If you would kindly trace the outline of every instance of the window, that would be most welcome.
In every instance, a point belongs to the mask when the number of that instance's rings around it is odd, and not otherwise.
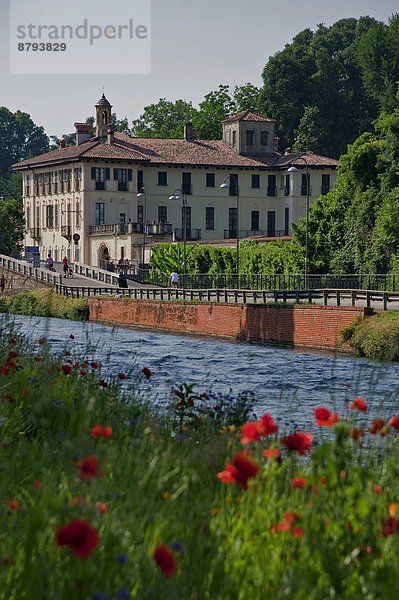
[[[119,222],[123,224],[127,223],[126,222],[126,213],[120,213],[119,218]]]
[[[285,179],[284,194],[285,196],[289,196],[290,194],[290,176],[288,173],[286,176],[285,174]]]
[[[254,130],[247,130],[246,133],[246,142],[247,146],[253,146],[254,144]]]
[[[25,196],[30,196],[30,175],[26,175],[25,180]]]
[[[57,194],[58,192],[58,184],[59,176],[58,171],[54,171],[53,174],[53,190],[54,194]]]
[[[267,237],[275,237],[275,232],[276,234],[275,227],[275,211],[268,211],[267,214]]]
[[[26,228],[29,229],[30,227],[30,209],[29,205],[26,209]]]
[[[322,182],[321,193],[322,195],[327,194],[330,190],[330,175],[328,174],[322,174]]]
[[[260,136],[261,134],[261,146],[267,146],[268,144],[268,131],[264,130],[262,130]]]
[[[285,236],[289,236],[289,221],[290,217],[289,214],[290,210],[289,207],[285,207],[284,222],[284,234]]]
[[[237,196],[238,194],[238,174],[231,174],[229,178],[229,195],[232,196]]]
[[[167,206],[158,206],[158,223],[162,223],[166,224],[167,222]]]
[[[143,187],[144,187],[144,178],[143,176],[144,174],[142,170],[138,170],[137,173],[137,192],[139,193],[141,192]]]
[[[80,191],[81,187],[81,181],[82,171],[81,167],[77,168],[74,168],[74,187],[75,191]]]
[[[57,203],[54,207],[54,227],[57,228],[59,227],[59,207]]]
[[[132,181],[132,170],[130,169],[114,169],[114,181],[118,181],[118,191],[127,191],[128,189],[128,181]]]
[[[214,208],[212,207],[206,207],[206,212],[205,229],[208,230],[213,230],[215,229],[214,222]]]
[[[270,196],[275,196],[277,195],[276,184],[276,175],[268,175],[267,195]]]
[[[191,207],[186,205],[187,206],[182,207],[181,217],[182,223],[182,233],[183,233],[182,237],[184,238],[184,224],[185,222],[186,234],[186,238],[190,238],[192,234],[191,231]]]
[[[167,186],[168,184],[167,172],[158,172],[158,186]]]
[[[187,195],[191,195],[192,193],[191,177],[191,173],[182,173],[182,187],[183,193]]]
[[[38,206],[36,206],[36,219],[35,226],[36,228],[40,228],[40,207]]]
[[[301,195],[308,195],[308,189],[310,194],[310,176],[309,172],[308,174],[304,173],[306,174],[302,174],[301,187]]]
[[[237,133],[234,129],[233,132],[232,145],[235,146],[236,144],[236,136],[237,138],[236,133]]]
[[[54,228],[53,227],[53,206],[46,206],[46,227],[50,229]]]
[[[254,189],[259,189],[260,187],[260,175],[258,174],[253,174],[251,177],[251,187]]]
[[[95,204],[95,225],[104,225],[105,223],[105,204],[101,202]]]
[[[71,189],[72,169],[66,169],[62,171],[63,175],[63,191],[69,192],[72,190]]]
[[[144,220],[144,209],[143,205],[138,205],[137,208],[137,222],[141,224],[143,224]]]
[[[213,173],[207,173],[206,176],[206,187],[211,187],[211,188],[215,187],[215,174]]]
[[[95,190],[106,190],[106,180],[110,179],[110,168],[101,168],[91,167],[91,179],[95,181]]]
[[[80,223],[80,203],[78,202],[76,202],[75,211],[75,226],[78,227],[79,227]]]
[[[237,208],[229,208],[229,226],[228,237],[231,238],[236,238],[237,236]]]
[[[259,211],[255,210],[257,211],[251,211],[251,229],[252,231],[256,231],[259,230]]]

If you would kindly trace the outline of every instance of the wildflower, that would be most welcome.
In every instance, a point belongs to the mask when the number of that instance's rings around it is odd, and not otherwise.
[[[211,514],[214,518],[215,517],[220,513],[220,508],[218,507],[213,507],[211,510]]]
[[[68,506],[72,508],[79,507],[77,508],[81,508],[84,507],[86,505],[86,501],[84,497],[80,496],[76,496],[68,500]]]
[[[184,548],[184,544],[180,541],[179,540],[175,540],[171,545],[172,550],[176,551],[177,552],[183,552]]]
[[[241,441],[241,445],[246,445],[252,442],[257,442],[261,439],[258,427],[258,421],[254,422],[249,422],[243,425],[241,429],[242,436]]]
[[[96,502],[96,505],[95,505],[97,509],[101,514],[101,515],[105,515],[107,512],[107,504],[102,502]]]
[[[36,362],[41,362],[43,357],[40,355],[36,355],[35,354],[34,359]]]
[[[324,475],[320,477],[320,482],[322,485],[326,485],[328,481],[327,477]]]
[[[10,510],[14,512],[16,512],[20,507],[20,502],[17,500],[10,500],[8,504]]]
[[[391,503],[389,506],[388,511],[390,516],[393,517],[397,514],[398,506],[398,504],[396,503]]]
[[[365,434],[364,430],[356,428],[352,428],[350,431],[350,435],[356,442],[360,443],[361,441],[361,439]]]
[[[166,577],[170,577],[175,575],[177,568],[176,558],[173,553],[166,545],[160,544],[155,549],[152,556],[162,572]]]
[[[225,483],[238,483],[243,489],[247,489],[248,485],[247,483],[249,479],[255,477],[259,470],[258,465],[252,460],[252,456],[248,453],[243,451],[236,454],[233,460],[233,464],[229,463],[226,466],[226,470],[217,474],[218,478]]]
[[[65,375],[69,375],[71,373],[72,369],[73,368],[69,365],[63,365],[62,364],[61,369]]]
[[[13,359],[17,357],[18,357],[18,353],[14,350],[13,350],[9,351],[9,352],[7,361],[9,359]]]
[[[98,459],[94,456],[87,456],[82,459],[82,462],[76,464],[76,467],[79,472],[79,477],[83,480],[87,480],[92,479],[97,476],[100,476],[100,472],[99,468],[100,464]]]
[[[291,484],[293,489],[302,489],[307,486],[308,481],[307,480],[306,478],[300,477],[296,477],[291,480]]]
[[[118,374],[118,378],[121,380],[127,379],[126,378],[126,377],[125,373],[121,372]]]
[[[395,416],[390,419],[389,424],[392,427],[397,430],[399,430],[399,416]]]
[[[382,527],[380,532],[382,536],[383,537],[387,537],[391,535],[398,535],[399,533],[399,519],[395,517],[390,517],[388,518],[383,520],[382,523]]]
[[[105,388],[108,387],[108,383],[103,379],[101,379],[100,378],[99,383],[100,386]]]
[[[97,362],[93,361],[91,363],[90,361],[90,366],[94,369],[98,369],[99,365]]]
[[[382,494],[383,492],[383,490],[381,486],[377,484],[376,483],[373,487],[374,492],[377,494]]]
[[[267,413],[263,415],[259,421],[258,430],[259,428],[260,435],[264,436],[271,435],[278,432],[278,427],[277,425],[270,414]]]
[[[44,488],[45,486],[45,484],[40,480],[35,480],[32,485],[33,485],[33,488],[39,490]]]
[[[324,407],[319,407],[314,410],[314,413],[317,426],[322,427],[331,427],[340,420],[338,413],[331,413],[331,411]]]
[[[86,521],[75,520],[64,526],[57,529],[56,538],[57,544],[60,546],[68,546],[75,554],[79,559],[84,559],[88,558],[98,544],[99,538],[97,530]]]
[[[10,403],[15,401],[15,400],[12,394],[8,393],[6,393],[3,395],[3,399],[6,401]]]
[[[131,597],[129,590],[128,590],[125,588],[119,588],[116,593],[116,598],[120,600],[129,600]]]
[[[298,431],[285,437],[281,439],[282,444],[286,446],[289,450],[297,452],[302,455],[309,451],[312,445],[313,437],[311,434]]]
[[[141,372],[143,373],[143,374],[146,378],[150,378],[152,375],[152,373],[150,369],[146,367],[144,367]]]
[[[40,345],[44,345],[46,343],[46,339],[44,337],[40,337],[37,341],[38,344]]]
[[[268,459],[273,459],[271,458],[278,459],[279,459],[281,454],[279,449],[277,448],[268,448],[263,451],[263,455]]]
[[[290,532],[296,537],[303,535],[304,531],[296,522],[302,518],[301,514],[296,512],[288,512],[284,514],[284,519],[280,524],[276,525],[272,525],[272,531],[275,532],[279,531],[280,532]]]
[[[172,499],[173,495],[172,493],[168,492],[164,492],[162,496],[164,500],[168,500],[167,501]]]
[[[369,429],[370,434],[385,436],[387,432],[386,427],[386,423],[384,419],[378,418],[374,418],[372,422],[372,424]]]
[[[353,401],[348,404],[349,409],[354,409],[358,410],[362,412],[367,412],[368,409],[366,401],[362,398],[360,397],[356,397]]]
[[[96,438],[103,437],[104,439],[108,439],[113,436],[112,435],[113,431],[111,426],[103,426],[100,424],[96,424],[98,425],[93,426],[90,431],[90,434],[92,438]]]
[[[16,339],[12,338],[11,337],[8,341],[9,344],[12,345],[16,345],[17,343]]]
[[[127,562],[127,556],[124,554],[118,554],[115,559],[118,564],[123,565]]]

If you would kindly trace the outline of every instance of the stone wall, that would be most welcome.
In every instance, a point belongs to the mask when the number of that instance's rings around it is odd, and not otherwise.
[[[250,305],[219,303],[195,303],[148,301],[118,298],[89,298],[90,320],[107,322],[124,325],[157,329],[170,332],[217,336],[246,341],[273,343],[289,346],[296,346],[331,349],[350,350],[349,345],[342,345],[340,332],[359,318],[365,318],[369,313],[368,309],[349,307],[327,307],[315,305]]]
[[[0,277],[4,272],[4,275],[7,280],[5,291],[4,294],[13,294],[25,291],[28,291],[45,287],[48,287],[40,281],[37,281],[30,277],[4,269],[0,268]]]

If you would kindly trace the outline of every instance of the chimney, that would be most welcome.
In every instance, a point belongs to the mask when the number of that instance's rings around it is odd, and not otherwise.
[[[76,123],[74,124],[75,128],[75,134],[76,144],[77,146],[89,140],[91,136],[90,135],[90,126],[85,123]]]
[[[114,135],[115,131],[115,127],[113,124],[109,124],[108,126],[107,124],[107,144],[109,145],[113,145],[115,141]]]
[[[278,146],[280,139],[279,137],[275,137],[274,140],[274,151],[277,152],[278,152]]]
[[[194,141],[196,137],[196,133],[192,123],[190,122],[189,122],[185,124],[184,129],[184,137],[185,141],[189,142],[193,142]]]

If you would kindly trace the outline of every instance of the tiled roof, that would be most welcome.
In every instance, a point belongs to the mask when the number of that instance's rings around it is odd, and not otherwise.
[[[112,106],[103,93],[103,94],[101,98],[97,103],[95,106],[97,107],[100,106],[105,106],[111,108],[112,108]]]
[[[276,162],[275,166],[279,168],[283,168],[288,167],[294,165],[298,168],[306,168],[306,161],[309,166],[320,167],[331,167],[335,168],[339,166],[339,161],[335,159],[312,153],[312,152],[305,153],[301,152],[302,153],[293,153],[281,156]]]
[[[294,163],[298,166],[303,165],[303,161],[298,160],[301,154],[293,154],[282,156],[276,153],[267,155],[247,156],[239,155],[221,140],[197,140],[188,142],[182,139],[168,139],[132,138],[124,134],[115,132],[115,144],[110,145],[105,141],[94,138],[77,146],[61,148],[21,162],[12,166],[16,170],[88,159],[131,161],[156,165],[206,166],[214,167],[249,168],[284,168]],[[334,168],[339,164],[337,160],[309,153],[305,155],[309,165],[316,167],[330,167]]]
[[[223,122],[226,123],[241,121],[260,122],[265,122],[272,123],[276,122],[275,120],[264,116],[254,111],[250,110],[246,110],[224,120]]]

